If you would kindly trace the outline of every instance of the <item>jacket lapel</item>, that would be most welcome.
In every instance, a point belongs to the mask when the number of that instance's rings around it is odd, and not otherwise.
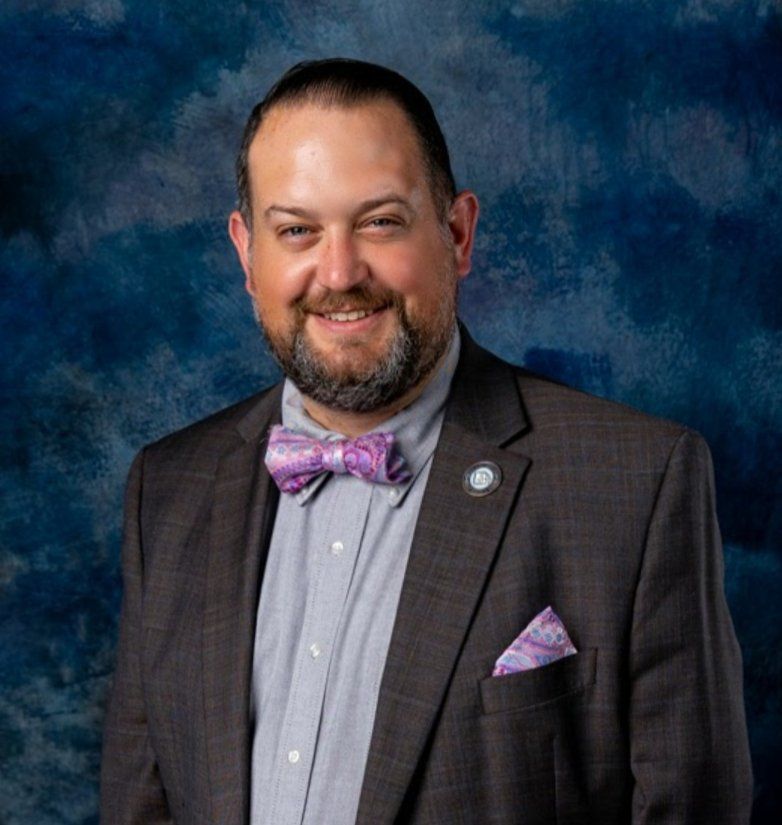
[[[211,821],[225,825],[239,825],[247,820],[249,809],[249,698],[257,600],[268,541],[278,495],[263,461],[264,443],[269,427],[280,420],[280,387],[275,387],[238,424],[233,447],[222,456],[216,475],[210,525],[210,541],[203,634],[203,674],[205,725],[211,805]]]
[[[454,381],[445,420],[418,519],[381,686],[357,819],[359,825],[377,825],[394,821],[438,713],[508,519],[515,503],[530,459],[500,448],[523,432],[527,425],[514,373],[508,366],[476,346],[462,329],[463,354]],[[502,470],[502,484],[486,497],[471,496],[463,489],[463,474],[474,463],[493,461]]]

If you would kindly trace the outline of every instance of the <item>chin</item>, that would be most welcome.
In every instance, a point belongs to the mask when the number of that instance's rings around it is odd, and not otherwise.
[[[366,369],[371,369],[379,362],[388,357],[394,337],[394,333],[384,335],[381,340],[377,335],[352,337],[341,340],[332,340],[324,344],[316,340],[311,335],[305,334],[307,345],[310,350],[329,371],[336,372],[346,371],[355,372],[362,372]]]
[[[328,355],[320,351],[316,351],[317,359],[322,368],[333,380],[344,381],[352,383],[363,380],[364,377],[373,372],[384,359],[384,353],[370,355],[360,346],[350,344],[348,352],[343,352],[336,356],[332,353]]]

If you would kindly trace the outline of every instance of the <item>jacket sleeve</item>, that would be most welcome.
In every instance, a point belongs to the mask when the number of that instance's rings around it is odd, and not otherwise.
[[[123,547],[122,551],[123,595],[116,669],[105,722],[101,774],[100,808],[102,825],[159,825],[172,822],[148,731],[143,694],[140,662],[143,561],[140,522],[143,452],[136,457],[131,468],[126,491]]]
[[[636,825],[749,823],[752,795],[752,780],[743,700],[741,656],[724,596],[722,547],[715,513],[712,463],[706,443],[696,434],[686,430],[672,449],[648,529],[641,572],[636,592],[630,647],[631,695],[629,709],[631,766],[635,779],[632,820]]]

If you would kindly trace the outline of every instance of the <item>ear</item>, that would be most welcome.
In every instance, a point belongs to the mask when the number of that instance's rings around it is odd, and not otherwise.
[[[464,190],[455,197],[449,214],[448,223],[454,246],[456,269],[457,275],[461,278],[465,278],[471,269],[471,258],[475,233],[479,212],[479,204],[476,195],[468,190]]]
[[[235,248],[241,265],[245,275],[245,288],[250,295],[254,294],[254,289],[252,281],[251,258],[250,250],[251,242],[251,234],[240,212],[234,211],[229,215],[228,228],[228,233]]]

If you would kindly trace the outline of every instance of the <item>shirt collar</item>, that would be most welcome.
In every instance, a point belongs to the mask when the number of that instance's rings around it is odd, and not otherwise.
[[[458,363],[461,344],[459,330],[455,327],[446,355],[436,373],[427,384],[422,393],[410,405],[377,426],[373,431],[394,433],[395,445],[405,459],[407,467],[411,473],[410,480],[388,489],[396,491],[396,495],[387,497],[390,506],[397,507],[401,504],[410,488],[434,451],[438,439],[451,382]],[[344,436],[321,426],[310,417],[304,409],[302,395],[292,381],[286,377],[282,397],[282,422],[285,427],[321,440],[338,440]],[[303,505],[332,477],[332,473],[323,473],[317,476],[295,495],[298,504]]]

